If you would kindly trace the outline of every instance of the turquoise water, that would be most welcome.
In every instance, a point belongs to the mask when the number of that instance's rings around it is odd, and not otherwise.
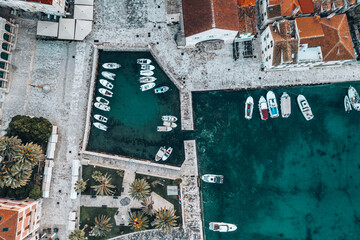
[[[116,78],[114,81],[108,80],[114,84],[113,93],[113,97],[109,98],[111,110],[109,112],[105,112],[93,107],[92,114],[101,114],[110,119],[107,124],[108,128],[106,132],[99,130],[92,125],[87,146],[87,150],[120,155],[142,159],[153,160],[160,146],[173,147],[174,149],[172,154],[166,162],[168,164],[179,165],[183,162],[184,156],[183,139],[181,131],[179,93],[177,89],[164,72],[160,68],[152,56],[149,52],[105,52],[101,51],[99,55],[99,65],[98,69],[99,73],[96,80],[95,93],[95,97],[102,96],[98,91],[98,87],[102,87],[98,80],[103,78],[100,73],[103,69],[102,64],[106,62],[118,62],[122,67],[118,69],[109,71],[116,73]],[[154,71],[154,75],[157,79],[155,88],[162,86],[169,86],[170,90],[163,94],[155,94],[153,89],[148,91],[142,92],[140,89],[140,83],[138,82],[140,67],[135,61],[139,58],[147,58],[152,60],[152,64],[156,67]],[[161,133],[156,131],[157,126],[162,125],[161,115],[173,115],[178,117],[178,127],[171,132]]]
[[[267,91],[263,89],[251,91],[228,92],[222,91],[193,94],[195,124],[200,174],[212,173],[224,175],[224,185],[201,183],[203,206],[204,227],[207,240],[249,240],[291,240],[295,239],[318,240],[342,239],[346,240],[359,239],[360,233],[360,174],[360,153],[359,142],[360,130],[359,126],[360,112],[353,111],[349,114],[344,111],[343,100],[349,84],[330,85],[298,87],[283,89],[273,89],[278,99],[283,91],[288,92],[292,99],[292,113],[289,119],[276,118],[261,122],[257,106],[257,101],[261,95],[265,96]],[[301,93],[307,98],[315,116],[310,122],[306,121],[300,112],[296,103],[296,95]],[[237,224],[238,229],[234,233],[218,233],[207,230],[210,221],[220,221]],[[244,116],[244,103],[249,92],[256,102],[252,121],[246,120]],[[360,83],[350,83],[359,90]]]

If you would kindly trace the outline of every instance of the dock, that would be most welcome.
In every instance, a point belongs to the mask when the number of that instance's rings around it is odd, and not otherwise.
[[[180,95],[180,99],[181,119],[181,129],[184,130],[190,131],[194,130],[193,114],[192,97],[192,93],[190,92],[182,92],[181,90]]]

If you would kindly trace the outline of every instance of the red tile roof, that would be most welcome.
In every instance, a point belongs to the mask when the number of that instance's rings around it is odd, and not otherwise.
[[[39,3],[52,5],[53,1],[54,0],[27,0],[25,1],[32,2],[39,2]]]
[[[255,35],[257,31],[256,24],[256,6],[246,5],[248,6],[239,6],[239,10],[238,8],[239,14],[239,34],[252,33],[250,34]]]
[[[314,11],[314,5],[312,1],[313,0],[269,0],[268,8],[268,12],[269,18],[284,16],[288,16],[292,15],[294,10],[299,7],[298,14],[300,13],[304,14],[309,13],[313,13]]]
[[[0,239],[13,240],[17,239],[16,238],[17,229],[16,229],[18,217],[18,213],[15,211],[0,209],[0,215],[2,218],[0,222],[0,229],[4,228],[8,228],[9,230],[8,232],[4,232],[0,231]]]

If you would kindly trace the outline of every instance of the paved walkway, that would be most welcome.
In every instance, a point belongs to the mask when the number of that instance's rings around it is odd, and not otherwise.
[[[180,98],[181,118],[181,126],[182,130],[194,130],[193,113],[192,95],[191,92],[185,92],[181,91],[180,94]]]

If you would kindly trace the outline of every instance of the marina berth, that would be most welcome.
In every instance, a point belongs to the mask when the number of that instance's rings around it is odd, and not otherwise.
[[[270,116],[271,118],[275,118],[279,117],[278,105],[277,102],[276,97],[273,91],[268,91],[266,96],[269,110]]]
[[[254,101],[252,97],[250,96],[249,96],[246,101],[245,104],[245,118],[249,120],[252,118],[253,111]]]
[[[114,80],[116,75],[116,74],[106,71],[102,71],[104,72],[101,72],[102,76],[110,80]]]
[[[308,121],[312,119],[313,119],[314,116],[311,109],[310,104],[309,106],[308,102],[304,96],[300,94],[299,96],[298,94],[297,100],[300,110],[302,113],[305,119]]]
[[[289,95],[285,92],[282,95],[280,100],[281,114],[283,118],[288,118],[290,116],[291,112],[291,99]]]

